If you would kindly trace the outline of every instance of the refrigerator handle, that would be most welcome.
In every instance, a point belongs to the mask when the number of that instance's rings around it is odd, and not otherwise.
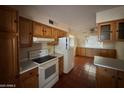
[[[66,51],[67,49],[67,45],[68,47],[67,41],[67,37],[66,40]]]

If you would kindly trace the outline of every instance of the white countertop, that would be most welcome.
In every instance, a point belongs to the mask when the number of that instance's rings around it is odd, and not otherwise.
[[[105,57],[95,56],[94,59],[94,65],[108,68],[118,70],[120,71],[124,71],[124,60],[115,59],[113,58],[109,58]]]
[[[20,63],[20,74],[24,74],[23,73],[28,71],[34,68],[38,67],[38,65],[32,61],[28,60],[27,61],[21,62]]]

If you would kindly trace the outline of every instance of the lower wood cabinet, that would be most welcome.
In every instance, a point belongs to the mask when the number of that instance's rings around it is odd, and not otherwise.
[[[118,80],[117,85],[118,83],[118,87],[123,88],[124,88],[124,72],[118,72],[118,78],[117,78]]]
[[[38,77],[38,68],[34,68],[36,69],[33,69],[22,74],[21,73],[20,80],[20,87],[25,88],[38,88],[38,80],[39,82]]]
[[[76,50],[76,56],[83,56],[90,57],[99,56],[112,58],[116,58],[116,50],[114,49],[104,49],[100,48],[102,49],[98,48],[87,48],[81,47],[77,47]]]
[[[119,71],[106,68],[102,67],[97,67],[96,77],[97,87],[102,88],[124,88],[124,72]]]
[[[59,58],[59,76],[62,76],[63,72],[64,59],[63,56]]]

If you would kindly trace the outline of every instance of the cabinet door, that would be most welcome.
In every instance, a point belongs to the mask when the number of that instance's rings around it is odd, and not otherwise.
[[[18,20],[17,16],[17,12],[13,9],[7,7],[1,6],[0,7],[0,32],[17,32],[17,20]]]
[[[116,32],[117,40],[124,40],[124,19],[122,20],[117,21],[117,31]]]
[[[44,25],[44,37],[51,38],[52,36],[52,28],[48,26]]]
[[[102,41],[107,41],[114,40],[114,36],[115,26],[115,22],[109,22],[107,23],[102,23],[98,25],[99,36],[99,40]]]
[[[79,56],[86,56],[85,50],[87,50],[85,48],[77,47],[76,50],[76,55]]]
[[[13,33],[6,33],[0,32],[0,61],[1,59],[0,64],[0,75],[1,73],[0,78],[0,84],[15,84],[16,82],[16,77],[17,77],[19,72],[18,69],[19,68],[18,65],[18,38],[17,34]]]
[[[86,56],[89,57],[94,57],[94,49],[92,48],[86,48]]]
[[[60,30],[58,32],[58,37],[61,38],[62,37],[66,37],[67,36],[67,32]]]
[[[63,68],[64,62],[63,64],[64,60],[63,57],[60,57],[59,60],[59,76],[62,76],[63,72]]]
[[[59,30],[58,29],[54,29],[53,27],[52,32],[52,37],[54,38],[58,38],[58,34]]]
[[[34,68],[34,69],[28,71],[20,75],[20,87],[25,88],[37,88],[38,86],[38,68]]]
[[[32,21],[22,17],[20,17],[19,20],[19,29],[20,43],[20,47],[31,47],[32,45],[33,31],[33,26]]]
[[[43,37],[44,35],[43,29],[43,25],[39,23],[35,22],[33,22],[33,36],[39,37]]]
[[[116,87],[116,71],[114,70],[109,69],[100,67],[97,67],[96,78],[97,83],[97,87],[102,88],[112,88]]]
[[[23,81],[22,80],[21,87],[24,88],[38,88],[38,77],[37,76],[33,76],[29,78]]]
[[[109,57],[108,54],[109,51],[106,49],[101,49],[100,54],[100,56],[105,57]]]
[[[117,82],[117,86],[120,88],[124,88],[124,72],[119,71],[118,74]]]

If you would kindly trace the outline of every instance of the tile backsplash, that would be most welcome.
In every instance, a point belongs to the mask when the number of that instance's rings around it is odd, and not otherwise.
[[[29,58],[28,57],[28,52],[34,50],[48,49],[49,53],[53,53],[54,49],[54,47],[52,46],[48,46],[47,43],[35,43],[31,46],[33,47],[24,48],[20,48],[19,59],[21,60]]]

